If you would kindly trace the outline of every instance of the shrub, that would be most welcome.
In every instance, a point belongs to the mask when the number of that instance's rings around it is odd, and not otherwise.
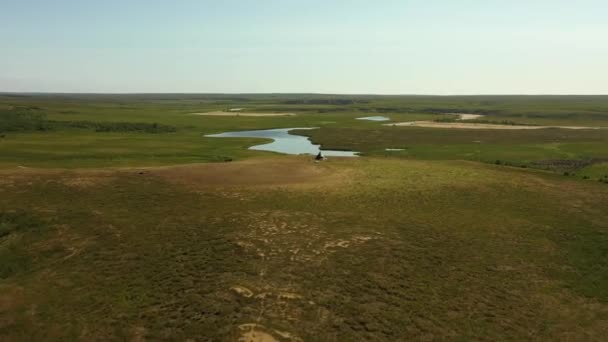
[[[31,258],[27,252],[26,245],[20,237],[25,233],[41,229],[45,224],[34,217],[23,211],[18,211],[14,212],[0,212],[0,239],[10,235],[15,235],[17,239],[6,239],[0,246],[0,279],[7,278],[15,274],[28,269],[31,264]]]
[[[0,132],[42,131],[49,131],[73,128],[80,129],[90,129],[96,132],[131,132],[154,133],[170,133],[178,131],[175,127],[157,123],[129,122],[103,122],[81,121],[58,121],[48,120],[45,114],[30,108],[19,108],[15,109],[0,111]]]
[[[65,128],[92,129],[96,132],[135,132],[156,133],[175,132],[177,128],[156,123],[141,123],[119,122],[102,122],[80,121],[52,121],[54,127],[58,129]]]
[[[12,233],[34,229],[39,228],[43,223],[39,221],[21,210],[16,212],[0,212],[0,238],[4,237]]]
[[[0,111],[0,132],[36,131],[44,131],[49,130],[49,123],[45,118],[44,114],[40,113],[22,110],[11,110],[9,111]]]
[[[11,244],[7,246],[2,246],[0,249],[0,260],[3,260],[0,263],[0,279],[5,279],[13,275],[29,268],[31,263],[31,258],[27,253],[24,248]]]

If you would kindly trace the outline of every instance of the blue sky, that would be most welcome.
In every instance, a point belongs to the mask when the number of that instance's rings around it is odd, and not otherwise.
[[[0,91],[91,92],[297,92],[419,94],[608,94],[608,2],[604,0],[502,0],[378,0],[374,1],[354,0],[266,0],[168,1],[153,0],[107,1],[67,0],[0,0]]]

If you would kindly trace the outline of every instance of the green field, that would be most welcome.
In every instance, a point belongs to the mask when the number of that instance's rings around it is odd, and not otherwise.
[[[140,340],[248,341],[553,340],[602,341],[608,331],[608,129],[474,130],[387,126],[354,118],[376,115],[389,116],[393,122],[443,119],[451,113],[480,113],[493,120],[542,125],[608,127],[608,96],[479,96],[473,97],[298,95],[73,95],[0,94],[0,339],[4,341]],[[312,131],[300,131],[325,148],[350,149],[362,152],[361,158],[334,158],[315,164],[310,156],[289,156],[246,150],[261,139],[205,139],[205,134],[229,131],[290,127],[321,127]],[[254,117],[195,116],[190,113],[220,111],[243,107],[247,113],[292,113],[296,116]]]

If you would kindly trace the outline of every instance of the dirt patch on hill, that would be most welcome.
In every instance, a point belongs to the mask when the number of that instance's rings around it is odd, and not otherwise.
[[[459,113],[445,113],[451,115],[455,115],[459,116],[459,120],[472,120],[484,117],[486,115],[477,114]]]
[[[87,188],[94,187],[106,184],[114,178],[119,175],[119,169],[77,169],[73,170],[63,169],[42,169],[19,166],[12,169],[6,169],[0,170],[0,186],[5,186],[9,187],[21,184],[31,184],[35,181],[41,179],[58,181],[69,187],[82,189]]]
[[[113,180],[125,176],[148,177],[157,177],[172,183],[194,187],[230,187],[304,186],[335,185],[345,183],[352,179],[355,173],[355,169],[338,166],[348,161],[334,160],[330,162],[316,163],[309,157],[283,157],[279,158],[255,159],[226,163],[208,163],[159,167],[124,168],[110,169],[76,169],[72,170],[62,169],[17,168],[0,170],[0,186],[11,187],[17,184],[31,183],[37,179],[52,179],[60,182],[69,187],[81,189],[104,185]]]
[[[23,304],[24,298],[24,293],[23,288],[11,286],[3,285],[0,288],[0,330],[6,329],[10,327],[17,322],[17,318],[10,314],[12,312]]]
[[[260,324],[252,323],[244,324],[239,326],[239,330],[241,335],[238,340],[240,342],[271,342],[286,341],[301,342],[301,339],[287,332],[280,331],[275,329],[270,329]]]
[[[311,158],[303,157],[289,158],[259,159],[228,163],[204,164],[146,169],[146,174],[158,176],[172,182],[185,185],[209,187],[218,186],[267,186],[335,184],[343,182],[351,178],[351,170],[336,167],[328,163],[314,163]]]

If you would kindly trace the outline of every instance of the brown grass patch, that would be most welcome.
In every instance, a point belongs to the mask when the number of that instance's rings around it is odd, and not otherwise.
[[[24,301],[24,293],[23,288],[14,286],[0,286],[0,330],[8,328],[16,323],[16,318],[10,313],[14,313],[16,309],[22,306]]]
[[[236,111],[232,112],[227,112],[215,111],[217,112],[197,113],[193,113],[189,115],[206,116],[221,116],[236,117],[240,116],[247,117],[265,117],[288,116],[293,116],[297,114],[291,113],[244,113]]]
[[[453,122],[418,121],[408,122],[385,124],[387,126],[408,126],[432,128],[464,129],[489,129],[512,130],[531,130],[555,128],[566,129],[602,129],[599,127],[571,126],[536,126],[514,125],[491,124],[479,123]]]
[[[71,188],[88,188],[103,185],[118,176],[117,169],[76,169],[72,170],[62,169],[50,169],[32,168],[16,167],[18,168],[0,170],[0,185],[5,186],[15,186],[18,184],[30,183],[34,180],[40,178],[47,180],[53,179],[58,181]]]
[[[297,157],[254,159],[228,163],[207,163],[160,167],[101,169],[76,169],[72,170],[60,169],[18,168],[0,170],[0,185],[7,187],[28,183],[37,178],[51,179],[61,182],[68,187],[80,189],[91,188],[102,186],[114,179],[128,175],[142,177],[158,177],[171,183],[197,188],[247,186],[260,186],[335,185],[351,179],[354,170],[336,166],[347,161],[337,159],[330,162],[316,163],[309,157]]]
[[[203,164],[147,169],[147,173],[154,176],[158,176],[170,182],[196,187],[253,186],[315,185],[336,184],[349,179],[348,170],[339,169],[328,163],[314,163],[311,158],[304,157],[244,160],[232,163],[210,164]]]

